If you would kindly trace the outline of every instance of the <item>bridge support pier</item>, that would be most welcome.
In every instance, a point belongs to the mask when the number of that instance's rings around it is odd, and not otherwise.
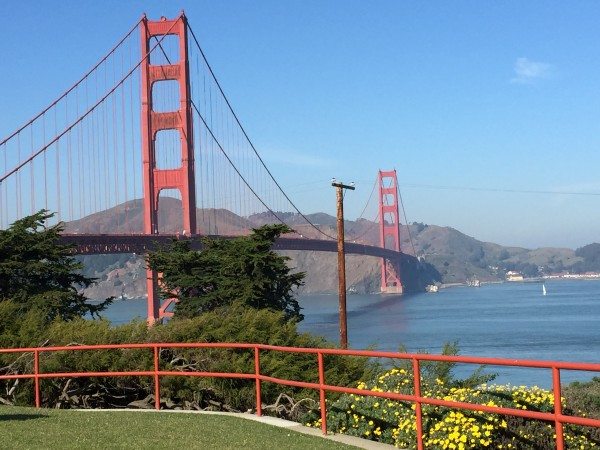
[[[385,270],[385,279],[382,273],[382,282],[381,291],[382,293],[397,294],[403,294],[403,286],[401,282],[399,277],[400,269],[399,264],[393,262],[389,260],[382,259],[383,270]]]
[[[141,55],[148,55],[141,64],[141,86],[142,102],[141,125],[141,139],[143,170],[144,212],[144,234],[158,234],[158,205],[160,192],[165,189],[178,189],[181,195],[184,233],[196,234],[196,210],[193,135],[187,42],[187,19],[182,13],[176,20],[148,21],[145,16],[141,22]],[[179,132],[181,148],[181,164],[179,168],[171,169],[159,169],[156,164],[156,139],[157,133],[164,130],[175,130]],[[179,85],[179,109],[175,111],[159,112],[153,109],[152,100],[153,86],[164,81],[176,81]],[[165,65],[154,65],[150,63],[151,39],[161,40],[166,35],[177,36],[179,43],[178,60]],[[165,311],[167,304],[161,306],[158,292],[159,278],[157,272],[147,269],[148,323],[151,324],[170,315]],[[159,51],[155,46],[154,51]]]
[[[146,286],[148,295],[147,304],[147,312],[148,324],[152,326],[158,317],[159,319],[159,310],[158,291],[157,283],[158,277],[156,272],[148,269],[146,271]]]
[[[400,241],[400,225],[399,220],[397,180],[396,170],[388,171],[380,171],[378,176],[379,194],[380,241],[380,247],[401,252]],[[383,258],[381,260],[381,293],[388,293],[401,294],[403,291],[400,268],[399,264]]]

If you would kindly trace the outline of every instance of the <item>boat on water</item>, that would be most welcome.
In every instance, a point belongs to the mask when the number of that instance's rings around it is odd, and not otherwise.
[[[434,293],[438,292],[439,288],[437,285],[427,285],[425,288],[426,292],[430,293]]]
[[[544,296],[548,295],[547,294],[546,288],[544,282],[542,285],[542,295]]]

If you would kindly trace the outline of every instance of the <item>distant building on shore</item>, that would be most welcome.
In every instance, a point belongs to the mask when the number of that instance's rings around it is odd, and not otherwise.
[[[574,274],[569,273],[563,274],[562,273],[561,278],[570,279],[596,279],[600,278],[600,273],[594,272],[584,272],[586,273]]]
[[[524,279],[523,275],[521,273],[514,271],[508,271],[506,274],[506,280],[509,281],[523,281]]]

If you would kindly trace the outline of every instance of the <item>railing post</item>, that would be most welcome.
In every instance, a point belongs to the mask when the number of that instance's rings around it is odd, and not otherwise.
[[[159,347],[155,345],[153,348],[154,352],[154,373],[155,407],[156,410],[160,410],[160,391],[159,368]]]
[[[415,402],[415,416],[416,424],[417,446],[417,450],[423,450],[422,431],[422,411],[420,397],[421,397],[420,380],[420,368],[418,359],[412,358],[413,373],[414,385],[414,394],[417,398]]]
[[[553,386],[554,402],[555,425],[556,443],[556,450],[563,450],[564,446],[563,425],[559,417],[562,413],[561,389],[560,378],[560,370],[556,367],[552,367]]]
[[[34,350],[34,370],[35,400],[35,404],[36,408],[40,408],[41,406],[40,390],[39,377],[39,350]]]
[[[261,417],[262,413],[262,405],[261,392],[260,369],[260,360],[259,347],[255,345],[254,349],[255,371],[256,395],[256,415]]]
[[[321,429],[323,434],[326,435],[327,433],[327,418],[326,401],[325,388],[324,390],[325,380],[324,371],[323,354],[320,352],[317,353],[318,359],[319,385],[320,385],[319,391],[320,395],[321,422]]]

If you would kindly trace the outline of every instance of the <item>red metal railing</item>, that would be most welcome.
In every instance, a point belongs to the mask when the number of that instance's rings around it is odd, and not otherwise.
[[[155,394],[155,408],[160,410],[160,376],[180,376],[234,378],[254,380],[256,385],[256,414],[261,416],[261,382],[271,382],[283,385],[319,390],[322,428],[322,433],[327,434],[326,415],[326,392],[336,392],[411,402],[415,404],[417,439],[418,449],[423,449],[422,414],[422,405],[424,404],[513,416],[555,423],[556,449],[564,450],[563,424],[571,424],[592,427],[600,427],[600,419],[564,415],[562,412],[560,370],[568,370],[600,372],[600,363],[575,363],[548,361],[503,359],[493,358],[385,352],[375,351],[285,347],[259,344],[233,343],[149,343],[139,344],[92,345],[6,349],[0,349],[0,353],[33,353],[33,373],[0,375],[0,380],[13,379],[34,379],[35,404],[38,409],[41,405],[40,390],[40,380],[48,378],[142,376],[153,377]],[[476,404],[425,397],[421,396],[420,375],[420,361],[452,362],[460,363],[547,369],[551,369],[554,400],[554,412],[550,413]],[[414,382],[414,395],[388,392],[381,392],[326,384],[323,355],[337,355],[408,360],[412,362]],[[114,349],[152,349],[154,364],[153,370],[110,372],[94,372],[48,373],[40,372],[39,358],[41,353],[66,351],[113,350]],[[254,352],[254,373],[198,372],[160,370],[160,350],[168,348],[204,348],[247,349]],[[260,370],[260,351],[275,351],[293,353],[308,353],[317,355],[318,375],[318,383],[281,379],[262,374]]]

